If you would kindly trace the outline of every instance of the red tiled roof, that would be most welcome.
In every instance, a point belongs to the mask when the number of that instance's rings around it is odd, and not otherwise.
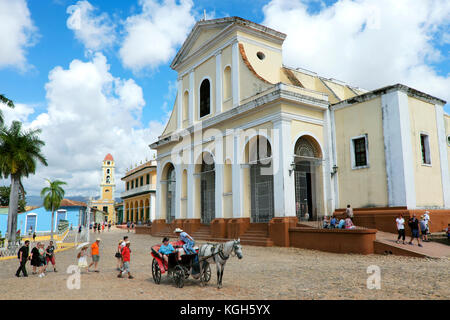
[[[109,153],[105,156],[104,161],[109,161],[107,160],[111,161],[115,161],[114,160],[111,154]]]
[[[61,202],[60,207],[66,207],[77,206],[81,206],[85,207],[87,206],[86,203],[77,201],[75,201],[67,199],[63,199]]]

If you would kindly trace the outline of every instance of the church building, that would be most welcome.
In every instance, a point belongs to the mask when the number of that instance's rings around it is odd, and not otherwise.
[[[311,71],[283,65],[282,47],[286,34],[238,17],[198,21],[170,65],[178,73],[177,84],[178,92],[171,116],[163,133],[150,147],[157,150],[156,207],[152,233],[178,226],[191,233],[201,230],[213,238],[229,238],[241,236],[254,226],[266,225],[275,244],[285,245],[289,227],[301,222],[316,221],[351,204],[356,212],[365,208],[417,210],[433,209],[448,218],[450,213],[450,116],[444,113],[444,100],[401,84],[393,84],[370,92],[338,80],[325,78]]]
[[[110,221],[114,224],[116,222],[115,207],[115,196],[114,198],[115,190],[115,163],[112,155],[108,153],[105,157],[102,163],[102,180],[100,186],[100,198],[89,202],[89,206],[100,211],[104,214],[104,221]]]

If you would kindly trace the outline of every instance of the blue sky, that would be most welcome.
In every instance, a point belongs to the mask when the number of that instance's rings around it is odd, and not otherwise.
[[[63,179],[69,183],[68,195],[95,195],[98,191],[101,161],[109,151],[117,160],[117,191],[124,189],[118,178],[131,166],[153,155],[147,145],[153,143],[164,127],[175,99],[176,72],[170,69],[170,62],[196,21],[202,18],[205,9],[208,18],[237,16],[263,24],[288,34],[282,50],[285,65],[306,68],[326,77],[332,77],[369,90],[400,82],[450,102],[450,1],[380,0],[338,0],[332,1],[310,0],[254,0],[250,1],[174,0],[13,0],[0,0],[0,41],[4,44],[0,51],[0,92],[17,102],[17,109],[4,111],[7,122],[18,119],[24,122],[26,127],[42,127],[49,167],[39,169],[37,174],[24,182],[31,194],[38,194],[44,178]],[[70,21],[77,12],[81,14],[83,23],[76,28]],[[444,109],[450,114],[448,103]]]

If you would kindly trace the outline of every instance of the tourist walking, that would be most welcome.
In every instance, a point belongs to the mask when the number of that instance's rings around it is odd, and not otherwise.
[[[133,279],[134,277],[131,275],[130,270],[130,258],[131,254],[130,245],[130,241],[127,241],[125,247],[123,247],[121,252],[123,264],[123,266],[120,272],[117,277],[120,278],[124,277],[123,276],[123,274],[128,273],[128,277],[129,279]]]
[[[429,241],[427,237],[427,234],[430,234],[430,228],[431,220],[429,215],[430,213],[429,211],[425,211],[424,215],[423,215],[427,228],[426,240],[427,242]]]
[[[18,255],[19,263],[19,267],[16,272],[16,277],[20,277],[20,273],[22,272],[24,277],[28,277],[27,271],[26,268],[26,264],[29,259],[29,247],[30,241],[26,240],[24,244],[19,250]]]
[[[101,229],[101,224],[99,223],[97,227],[98,228],[98,232],[100,235]]]
[[[131,224],[131,230],[134,231],[135,229],[135,224],[133,221]]]
[[[405,244],[405,226],[404,228],[405,221],[402,214],[400,212],[399,217],[396,218],[396,224],[398,233],[398,237],[396,243],[399,243],[399,241],[402,237],[403,244]]]
[[[95,242],[91,245],[91,253],[92,261],[90,265],[88,267],[88,271],[90,271],[89,269],[93,264],[94,266],[94,272],[99,272],[98,267],[98,263],[100,259],[99,250],[99,248],[100,238],[97,238]]]
[[[111,227],[111,223],[109,220],[108,227],[108,233],[110,231]]]
[[[104,232],[105,226],[105,222],[103,222],[101,226],[101,231]]]
[[[346,213],[347,217],[349,217],[353,222],[353,215],[354,217],[353,210],[353,209],[350,204],[348,204],[346,209]]]
[[[39,251],[40,243],[39,241],[31,251],[31,258],[32,274],[36,274],[37,273],[36,270],[39,266]]]
[[[428,241],[427,235],[428,231],[428,227],[423,215],[420,218],[419,224],[421,233],[421,238],[424,242]]]
[[[33,238],[33,242],[35,242],[36,237],[36,233],[34,231],[32,237]]]
[[[117,270],[120,271],[122,267],[122,258],[121,253],[122,245],[122,240],[119,240],[117,250],[115,254],[115,256],[117,260]]]
[[[418,246],[421,247],[419,236],[419,221],[416,217],[416,216],[415,212],[412,217],[409,220],[408,224],[411,230],[411,238],[409,242],[410,245],[413,245],[413,239],[416,238],[418,243]]]
[[[78,266],[81,273],[81,270],[85,268],[87,272],[88,270],[88,266],[87,257],[88,253],[87,250],[88,246],[87,245],[83,247],[82,247],[80,252],[77,254],[78,262]]]
[[[39,249],[38,247],[39,255],[39,277],[41,278],[45,276],[46,262],[46,253],[44,247],[44,243],[41,243]]]
[[[129,234],[130,230],[130,223],[131,222],[127,221],[127,231]]]
[[[52,241],[51,240],[46,250],[46,259],[47,267],[51,261],[52,267],[53,265],[54,272],[57,272],[56,268],[55,255],[54,250],[55,252],[55,248]]]

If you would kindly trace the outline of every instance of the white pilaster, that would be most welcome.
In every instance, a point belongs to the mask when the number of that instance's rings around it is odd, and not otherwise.
[[[221,58],[222,56],[220,52],[216,55],[216,94],[215,113],[217,114],[222,112],[222,95],[223,89],[222,91],[223,85],[223,78],[222,65]]]
[[[330,116],[331,137],[332,157],[332,166],[336,166],[339,167],[339,165],[337,161],[337,147],[336,138],[335,115],[335,111],[331,109]],[[339,196],[339,168],[338,170],[332,177],[332,182],[334,193],[333,213],[335,209],[340,207]]]
[[[323,168],[324,191],[325,206],[324,211],[326,215],[331,215],[335,209],[334,200],[334,190],[333,185],[331,179],[331,175],[333,164],[333,155],[332,140],[331,127],[330,112],[328,108],[324,113],[324,135],[326,138],[324,144],[324,154],[322,155],[325,161]]]
[[[182,129],[183,113],[183,92],[182,81],[180,78],[177,83],[177,108],[177,130],[181,130]]]
[[[175,219],[180,219],[181,217],[181,200],[182,180],[182,170],[181,165],[177,165],[175,172],[176,177],[175,194]]]
[[[155,208],[156,200],[156,194],[154,193],[150,193],[150,220],[152,221],[156,219],[156,206]]]
[[[239,79],[239,49],[238,42],[234,42],[232,46],[232,87],[233,107],[235,107],[239,105],[240,100]]]
[[[193,69],[189,74],[189,125],[191,125],[194,123],[194,119],[195,111],[194,113],[195,107],[195,73]]]
[[[444,207],[446,208],[450,208],[450,179],[448,162],[447,149],[447,144],[445,131],[444,114],[443,106],[436,104],[435,108],[438,138],[438,144],[440,160],[441,172],[442,187]]]
[[[157,170],[156,197],[156,212],[155,219],[163,219],[163,217],[161,217],[162,206],[161,197],[161,186],[162,188],[161,179],[161,172],[162,170],[160,161],[157,161]]]
[[[223,218],[223,197],[224,175],[223,152],[223,140],[221,136],[216,136],[215,143],[215,156],[216,160],[215,167],[215,218]]]
[[[232,183],[233,217],[235,218],[239,218],[243,216],[243,184],[240,154],[240,137],[238,134],[234,136],[234,148],[233,153],[234,159],[232,166]]]
[[[389,206],[407,206],[408,209],[414,209],[416,204],[414,174],[412,146],[411,139],[410,121],[407,95],[400,91],[395,91],[382,95],[383,128],[388,194]]]
[[[293,150],[291,150],[291,120],[281,118],[273,122],[274,132],[273,130],[272,152],[273,150],[272,158],[274,188],[274,213],[275,217],[282,217],[287,216],[291,217],[296,215],[295,208],[295,198],[294,175],[289,173],[290,166],[293,161]]]

